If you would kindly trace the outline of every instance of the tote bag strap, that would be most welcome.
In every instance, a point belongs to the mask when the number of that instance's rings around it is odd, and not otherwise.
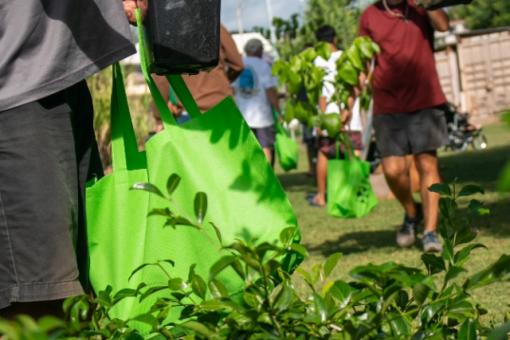
[[[143,168],[145,164],[144,154],[138,151],[138,147],[136,137],[132,123],[126,94],[121,67],[118,62],[112,65],[112,84],[111,107],[111,123],[112,145],[112,167],[113,171],[119,171],[133,169]]]
[[[288,132],[279,121],[279,114],[276,110],[272,110],[273,116],[275,122],[275,126],[277,130],[278,133],[284,134],[288,137],[290,137],[289,133]]]
[[[357,158],[357,157],[354,152],[354,149],[353,144],[350,137],[347,133],[348,132],[342,131],[344,132],[341,132],[338,138],[336,145],[336,156],[339,160],[340,146],[341,143],[344,147],[346,160],[353,160]]]
[[[176,126],[177,122],[174,117],[156,85],[149,71],[147,48],[144,27],[142,21],[141,13],[140,9],[136,9],[135,13],[137,25],[137,29],[139,40],[139,50],[141,69],[152,96],[155,104],[159,112],[164,127],[172,126]]]
[[[171,86],[174,90],[177,96],[190,116],[193,118],[197,118],[201,116],[201,113],[197,104],[192,95],[190,91],[186,85],[183,79],[180,75],[167,75],[167,78]]]
[[[177,123],[161,94],[149,72],[148,55],[144,28],[140,9],[136,9],[135,13],[136,17],[139,41],[141,68],[148,86],[165,127],[171,125],[175,126]],[[188,113],[193,118],[198,118],[201,114],[199,109],[184,81],[180,75],[168,75],[167,78],[172,88]]]

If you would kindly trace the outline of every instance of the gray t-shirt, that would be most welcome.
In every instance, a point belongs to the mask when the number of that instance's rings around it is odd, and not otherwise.
[[[36,100],[64,89],[80,81],[101,69],[136,52],[131,41],[129,25],[122,7],[122,1],[118,0],[0,0],[0,112]]]

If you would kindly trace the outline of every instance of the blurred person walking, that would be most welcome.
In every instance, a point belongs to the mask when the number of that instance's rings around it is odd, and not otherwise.
[[[268,161],[273,165],[274,161],[274,147],[276,130],[274,126],[275,122],[273,111],[279,113],[280,109],[278,101],[277,88],[277,81],[272,75],[272,71],[270,66],[263,58],[264,49],[262,41],[258,39],[250,39],[244,47],[246,55],[243,60],[245,68],[241,75],[235,84],[236,98],[239,108],[247,123],[254,133],[262,147]]]
[[[324,69],[326,73],[323,82],[323,87],[321,96],[318,103],[320,111],[327,114],[340,114],[344,123],[349,119],[346,129],[353,144],[354,149],[358,152],[362,149],[361,122],[359,101],[353,102],[353,108],[344,108],[334,101],[335,88],[334,84],[337,73],[337,66],[336,64],[343,52],[337,48],[337,37],[334,27],[327,25],[323,25],[316,32],[316,39],[320,42],[326,42],[332,51],[328,61],[318,56],[314,62],[315,65]],[[336,146],[337,140],[327,135],[327,131],[321,131],[317,128],[318,145],[319,151],[317,155],[316,170],[317,193],[313,196],[309,196],[309,205],[321,207],[326,206],[326,193],[327,177],[328,159],[336,158]],[[352,109],[352,114],[348,111]]]
[[[431,185],[441,181],[438,165],[437,149],[447,143],[447,128],[444,113],[441,106],[447,102],[441,88],[435,64],[433,44],[434,30],[445,31],[449,30],[449,18],[443,9],[428,11],[417,5],[414,0],[379,0],[364,11],[360,20],[359,34],[368,36],[380,46],[381,52],[377,57],[372,80],[374,104],[374,126],[378,148],[383,159],[382,163],[385,176],[390,188],[401,204],[405,211],[404,221],[397,233],[396,240],[400,247],[410,247],[415,243],[417,226],[424,220],[423,248],[425,252],[437,252],[442,251],[437,232],[439,195],[428,191]],[[412,197],[409,163],[406,159],[406,155],[413,155],[420,177],[420,189],[422,205],[416,203]]]

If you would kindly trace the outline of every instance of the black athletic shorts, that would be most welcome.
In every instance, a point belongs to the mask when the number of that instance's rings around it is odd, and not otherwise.
[[[91,98],[86,83],[83,81],[63,91],[38,101],[0,112],[0,310],[14,302],[28,302],[56,300],[82,293],[76,252],[82,254],[80,267],[87,267],[85,229],[85,218],[83,204],[85,182],[92,172],[102,174],[92,124],[93,115]]]
[[[375,131],[377,147],[382,157],[397,156],[402,156],[435,151],[446,144],[448,140],[447,125],[444,110],[440,107],[436,107],[409,113],[383,114],[374,116],[373,126]]]

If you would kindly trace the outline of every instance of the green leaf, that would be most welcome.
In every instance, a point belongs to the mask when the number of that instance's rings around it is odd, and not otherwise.
[[[207,207],[208,203],[207,202],[207,195],[203,192],[198,192],[195,196],[194,205],[194,209],[195,215],[200,225],[201,224],[202,224],[207,211]]]
[[[436,183],[438,184],[433,184],[433,185],[429,187],[429,191],[436,193],[437,193],[443,196],[450,197],[452,196],[452,192],[450,187],[448,184],[442,183]]]
[[[403,339],[404,338],[409,338],[409,337],[411,333],[411,325],[409,321],[404,317],[401,315],[396,314],[392,313],[392,314],[388,315],[388,319],[390,319],[390,325],[393,331],[395,338]]]
[[[421,258],[427,269],[431,274],[435,274],[446,270],[446,267],[443,259],[442,258],[432,254],[422,254]]]
[[[293,243],[296,236],[296,227],[287,227],[280,232],[280,239],[281,243],[285,246],[289,246],[292,242]]]
[[[459,191],[458,197],[462,197],[469,196],[476,194],[483,194],[485,193],[483,189],[483,188],[480,187],[475,185],[467,185],[463,187],[462,188],[460,192]]]
[[[137,321],[150,325],[153,329],[157,327],[158,323],[158,322],[157,318],[150,314],[142,314],[137,316],[132,320]]]
[[[230,294],[229,293],[225,286],[218,280],[212,279],[209,283],[209,288],[212,295],[217,299],[224,298],[222,297],[226,297]]]
[[[508,162],[504,168],[502,172],[498,181],[497,187],[499,191],[504,192],[510,192],[510,162]]]
[[[316,293],[313,293],[313,300],[315,308],[315,311],[321,322],[325,322],[328,318],[328,313],[325,301],[324,300],[321,296]]]
[[[299,254],[305,258],[308,258],[309,256],[308,252],[305,247],[300,244],[294,243],[290,245],[290,249],[295,252]]]
[[[217,238],[220,244],[223,244],[222,235],[220,230],[213,222],[209,222],[209,223],[212,227],[215,232]]]
[[[422,283],[417,283],[413,288],[413,296],[415,301],[420,305],[422,305],[426,300],[428,296],[431,289],[426,285]]]
[[[349,60],[355,68],[359,71],[363,70],[364,68],[363,62],[361,58],[360,52],[356,47],[356,45],[351,45],[351,47],[344,53],[347,53],[347,56]]]
[[[191,281],[191,285],[192,289],[195,294],[203,299],[205,299],[206,294],[207,290],[207,285],[205,281],[202,277],[198,275],[194,275]]]
[[[171,196],[175,191],[179,185],[181,180],[181,177],[178,175],[174,173],[168,178],[166,187],[168,195]]]
[[[155,286],[151,287],[144,291],[142,295],[140,296],[139,301],[142,302],[142,301],[158,292],[163,291],[161,290],[166,290],[169,288],[167,284],[166,286]]]
[[[228,256],[224,256],[217,261],[211,266],[210,271],[210,278],[213,279],[221,272],[226,268],[230,266],[235,260],[236,262],[236,257],[232,255],[226,255]]]
[[[52,316],[45,316],[38,320],[39,329],[43,332],[45,333],[49,333],[58,329],[66,327],[65,326],[65,322],[62,320],[56,317]],[[0,328],[0,330],[0,335],[2,332]]]
[[[510,321],[508,322],[507,322],[501,326],[495,329],[489,334],[488,339],[489,340],[507,340],[508,338],[508,334],[510,334]]]
[[[251,293],[245,291],[243,294],[243,299],[246,304],[251,307],[255,308],[259,309],[258,308],[261,304],[261,300],[255,294]]]
[[[471,277],[465,282],[464,287],[466,290],[480,287],[485,286],[499,280],[506,280],[510,279],[510,255],[502,255],[495,263],[488,268],[479,272]]]
[[[445,282],[449,282],[451,280],[455,278],[460,274],[467,271],[464,268],[456,266],[453,266],[448,270],[446,275],[445,278]]]
[[[490,209],[486,208],[483,203],[477,200],[471,200],[469,204],[469,211],[470,211],[476,216],[485,216],[490,215],[491,212]]]
[[[129,189],[132,190],[136,190],[145,191],[156,195],[162,198],[166,198],[160,190],[155,186],[149,183],[136,183]]]
[[[488,248],[484,245],[479,243],[475,244],[472,244],[468,245],[459,251],[454,255],[454,261],[457,265],[458,264],[462,265],[469,256],[474,249],[482,248],[486,249]]]
[[[170,209],[168,208],[155,208],[157,209],[153,209],[149,212],[148,216],[159,216],[168,217],[172,217],[173,215]]]
[[[276,297],[274,303],[274,307],[280,311],[282,311],[287,310],[293,301],[295,296],[295,295],[294,291],[292,287],[290,287],[288,283],[283,283],[282,288],[279,293]]]
[[[324,277],[329,277],[329,276],[333,270],[337,265],[343,254],[339,253],[334,253],[328,257],[324,264],[323,273],[324,273]]]
[[[337,80],[343,82],[352,86],[357,86],[359,81],[358,76],[358,72],[355,67],[350,61],[351,60],[347,60],[341,64],[340,67],[337,66],[339,70],[337,76]]]
[[[186,288],[187,286],[183,280],[184,279],[178,278],[173,278],[168,281],[168,288],[173,291],[182,290]]]
[[[329,290],[329,293],[340,302],[340,308],[345,308],[349,303],[351,299],[354,290],[350,285],[343,281],[338,280],[334,282],[334,283]]]
[[[477,329],[475,321],[471,320],[472,319],[467,319],[462,325],[459,331],[458,338],[458,340],[476,340],[477,338]]]
[[[114,295],[114,299],[115,301],[119,301],[129,297],[134,297],[137,295],[137,291],[138,290],[126,288],[128,289],[123,289],[119,291]]]
[[[335,138],[340,134],[342,126],[341,119],[340,115],[335,113],[331,113],[327,114],[324,114],[320,115],[320,124],[321,129],[327,131],[329,137],[331,138]]]

